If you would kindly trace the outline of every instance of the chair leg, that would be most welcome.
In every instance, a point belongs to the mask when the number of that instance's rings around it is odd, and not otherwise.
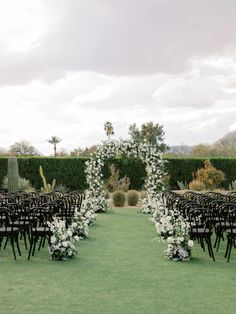
[[[18,252],[21,257],[21,253],[18,240],[18,234],[15,235],[15,240],[17,247]]]
[[[6,241],[4,246],[4,250],[5,250],[8,242],[8,238],[7,236]]]
[[[23,235],[25,247],[26,251],[28,249],[27,244],[26,234],[24,230],[23,232]]]
[[[206,240],[208,247],[209,256],[213,259],[214,263],[215,261],[215,259],[213,251],[211,242],[211,238],[209,237],[207,237]]]
[[[16,260],[16,256],[14,244],[14,237],[11,237],[10,240],[11,245],[14,258],[14,260]]]
[[[28,261],[30,258],[33,246],[34,239],[33,235],[31,235],[30,244],[30,246],[28,256]]]
[[[34,256],[35,252],[36,244],[38,240],[38,236],[35,236],[34,239],[33,247],[32,256]]]
[[[224,257],[226,258],[228,256],[228,252],[230,243],[230,240],[228,236],[227,239],[228,237],[227,242],[226,249]]]
[[[231,255],[231,253],[233,243],[233,241],[230,237],[229,241],[229,245],[228,256],[227,261],[228,263]]]

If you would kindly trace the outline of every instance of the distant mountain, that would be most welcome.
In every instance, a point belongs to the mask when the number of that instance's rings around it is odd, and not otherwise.
[[[224,149],[235,150],[236,148],[236,131],[232,131],[224,135],[224,136],[214,143],[214,145],[220,147]]]

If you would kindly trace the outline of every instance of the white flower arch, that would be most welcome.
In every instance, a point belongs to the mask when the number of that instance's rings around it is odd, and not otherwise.
[[[90,160],[86,162],[86,178],[88,186],[88,191],[86,196],[85,205],[86,208],[86,204],[96,212],[101,211],[107,211],[108,206],[108,202],[105,197],[105,192],[103,188],[104,184],[102,169],[106,160],[117,156],[122,156],[140,158],[146,165],[146,170],[147,176],[145,180],[145,188],[147,191],[147,196],[143,201],[143,212],[148,213],[153,213],[157,206],[158,201],[160,200],[161,194],[165,189],[163,181],[164,171],[164,164],[165,162],[162,158],[162,153],[156,148],[147,143],[136,143],[132,141],[122,140],[119,141],[115,140],[103,142],[103,145],[98,149],[96,153],[91,156]]]

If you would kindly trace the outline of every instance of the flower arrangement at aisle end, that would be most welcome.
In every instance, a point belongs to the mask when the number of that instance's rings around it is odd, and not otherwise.
[[[167,248],[165,251],[165,255],[167,259],[175,261],[190,261],[192,247],[194,246],[194,242],[190,239],[189,234],[189,225],[182,216],[180,216],[175,219],[173,226],[173,235],[168,237],[167,238],[166,240],[168,244]]]
[[[73,258],[76,254],[77,252],[75,246],[75,242],[80,240],[80,239],[77,235],[73,237],[73,231],[72,227],[66,228],[65,223],[66,222],[61,220],[56,217],[55,216],[53,222],[49,223],[48,224],[52,233],[51,240],[50,238],[49,253],[53,260],[69,260]]]
[[[73,236],[77,236],[81,239],[88,237],[89,231],[88,221],[89,221],[80,211],[76,212],[71,225],[72,230],[73,234]]]
[[[189,235],[189,223],[175,210],[168,210],[167,207],[162,204],[155,214],[154,219],[156,219],[155,224],[156,229],[159,236],[164,242],[167,242],[167,248],[164,253],[166,258],[170,260],[177,261],[190,261],[191,254],[191,250],[194,244]]]

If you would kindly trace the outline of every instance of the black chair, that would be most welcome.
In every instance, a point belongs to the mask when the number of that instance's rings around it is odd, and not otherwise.
[[[236,204],[230,203],[223,203],[218,209],[218,218],[214,226],[216,237],[214,245],[214,249],[215,247],[217,252],[218,251],[221,240],[224,240],[224,234],[226,230],[230,228],[230,223],[228,220],[229,215],[230,211],[236,208]]]
[[[19,255],[21,256],[21,253],[18,240],[19,234],[19,228],[18,228],[14,226],[15,216],[13,212],[9,209],[8,208],[0,207],[0,249],[3,240],[5,237],[6,241],[5,248],[8,241],[9,240],[11,245],[14,258],[16,261],[15,244],[16,244]]]
[[[226,251],[225,254],[225,258],[227,258],[227,262],[229,262],[231,254],[232,248],[232,246],[236,247],[235,245],[236,235],[236,207],[229,212],[228,219],[229,225],[229,229],[226,229],[227,243]]]
[[[7,208],[11,209],[14,212],[15,216],[15,220],[11,222],[9,222],[9,226],[11,226],[11,225],[19,229],[20,233],[22,239],[23,236],[26,250],[27,250],[27,236],[30,241],[30,234],[29,232],[30,222],[27,209],[22,205],[18,203],[9,203],[8,205],[7,203]]]
[[[37,242],[40,240],[39,247],[38,245],[38,250],[40,250],[41,246],[44,245],[46,239],[47,239],[49,244],[50,242],[51,233],[48,223],[52,221],[53,212],[47,208],[43,207],[35,207],[30,209],[29,214],[32,218],[31,220],[30,235],[30,247],[28,255],[28,260],[30,259],[31,255],[34,256]]]
[[[203,250],[205,251],[205,247],[204,240],[207,245],[209,255],[215,262],[215,259],[213,251],[211,242],[212,230],[212,211],[208,209],[204,208],[194,208],[189,212],[188,217],[188,221],[190,224],[190,238],[193,240],[197,240],[200,244]]]

